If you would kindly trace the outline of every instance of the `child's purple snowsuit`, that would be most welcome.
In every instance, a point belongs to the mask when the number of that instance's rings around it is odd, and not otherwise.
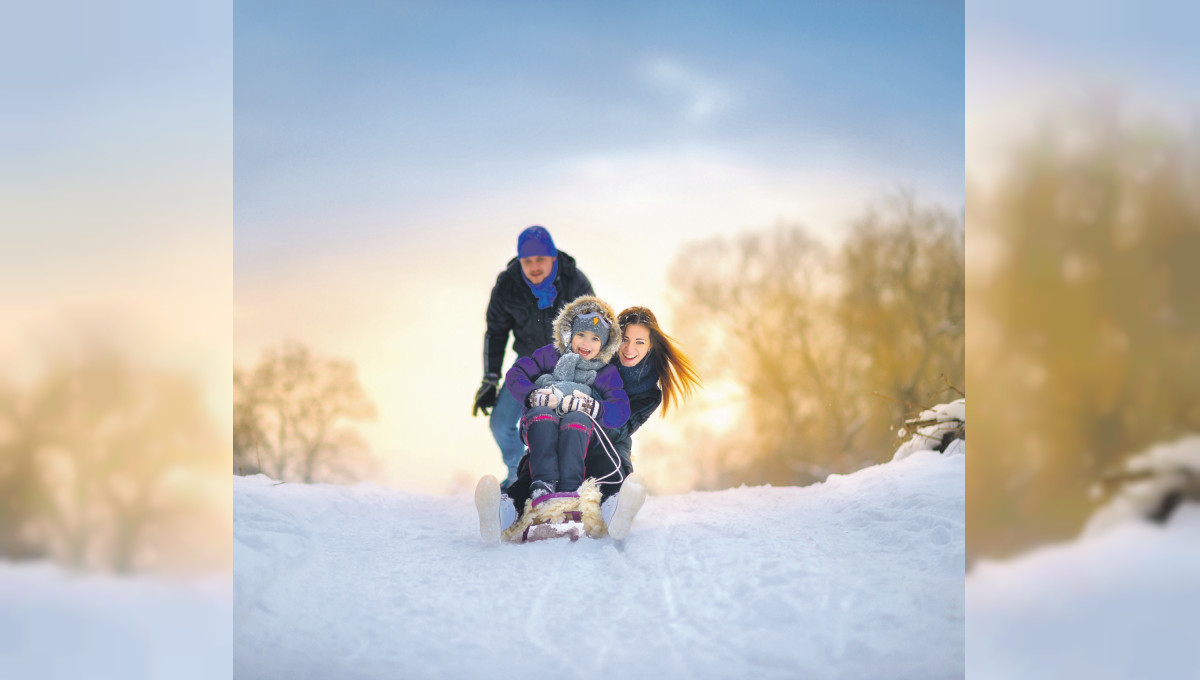
[[[597,398],[601,403],[600,415],[596,418],[602,426],[615,429],[624,424],[630,415],[629,399],[623,388],[623,383],[616,366],[608,364],[598,371],[592,386]],[[528,395],[535,389],[534,380],[541,375],[552,373],[562,355],[552,343],[538,349],[529,357],[521,357],[505,375],[505,386],[520,403],[527,404]]]
[[[545,407],[526,407],[521,423],[521,430],[530,452],[530,473],[534,481],[554,482],[557,491],[575,491],[584,479],[586,454],[594,424],[587,415],[579,412],[570,412],[560,417],[555,411]],[[597,371],[592,387],[595,397],[601,404],[597,421],[604,427],[617,428],[626,422],[630,414],[630,403],[617,368],[610,364]],[[535,351],[532,356],[519,359],[505,376],[505,386],[522,404],[526,404],[530,393],[535,389],[534,381],[539,375],[552,373],[561,355],[553,343]]]

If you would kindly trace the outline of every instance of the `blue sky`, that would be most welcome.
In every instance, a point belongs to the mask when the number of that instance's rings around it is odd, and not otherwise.
[[[966,3],[966,107],[967,134],[966,165],[973,187],[989,184],[1003,169],[1015,146],[1028,141],[1045,121],[1093,104],[1098,97],[1118,102],[1122,116],[1141,125],[1150,120],[1167,122],[1181,130],[1194,129],[1200,104],[1200,52],[1196,48],[1195,28],[1200,22],[1200,5],[1178,0],[1158,0],[1134,3],[1129,0],[1064,0],[1052,3],[1017,0],[1006,2],[971,0]]]
[[[550,184],[576,160],[594,154],[668,154],[695,148],[767,169],[810,168],[842,173],[869,172],[947,199],[962,193],[963,9],[957,3],[732,3],[612,2],[432,3],[237,2],[234,15],[235,267],[252,266],[258,256],[278,256],[281,238],[298,254],[308,248],[354,247],[357,235],[369,243],[376,232],[406,222],[419,233],[424,205],[436,213],[436,205]],[[364,216],[390,213],[398,219],[386,226]],[[338,221],[336,238],[324,218]]]

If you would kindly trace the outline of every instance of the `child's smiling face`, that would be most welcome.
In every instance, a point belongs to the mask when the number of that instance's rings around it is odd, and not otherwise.
[[[574,334],[572,338],[571,350],[584,359],[594,359],[598,354],[602,345],[600,338],[595,332],[584,330]]]

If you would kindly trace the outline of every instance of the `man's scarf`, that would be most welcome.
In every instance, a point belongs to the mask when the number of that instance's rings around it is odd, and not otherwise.
[[[537,300],[538,308],[543,309],[549,308],[553,305],[557,292],[554,283],[558,268],[558,263],[556,258],[550,274],[538,284],[533,284],[525,274],[522,268],[522,277],[533,293]]]

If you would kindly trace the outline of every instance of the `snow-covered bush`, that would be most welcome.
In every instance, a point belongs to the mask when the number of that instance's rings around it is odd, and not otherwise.
[[[931,450],[949,454],[965,454],[965,398],[934,406],[922,412],[919,417],[905,422],[908,427],[900,429],[899,437],[903,438],[908,435],[908,428],[915,428],[911,436],[894,452],[893,461],[902,459],[917,451]]]
[[[1083,535],[1094,535],[1131,519],[1148,520],[1165,524],[1181,502],[1200,503],[1200,436],[1193,435],[1168,444],[1157,445],[1128,459],[1120,473],[1110,476],[1109,481],[1117,485],[1110,500],[1095,511],[1085,526]]]

